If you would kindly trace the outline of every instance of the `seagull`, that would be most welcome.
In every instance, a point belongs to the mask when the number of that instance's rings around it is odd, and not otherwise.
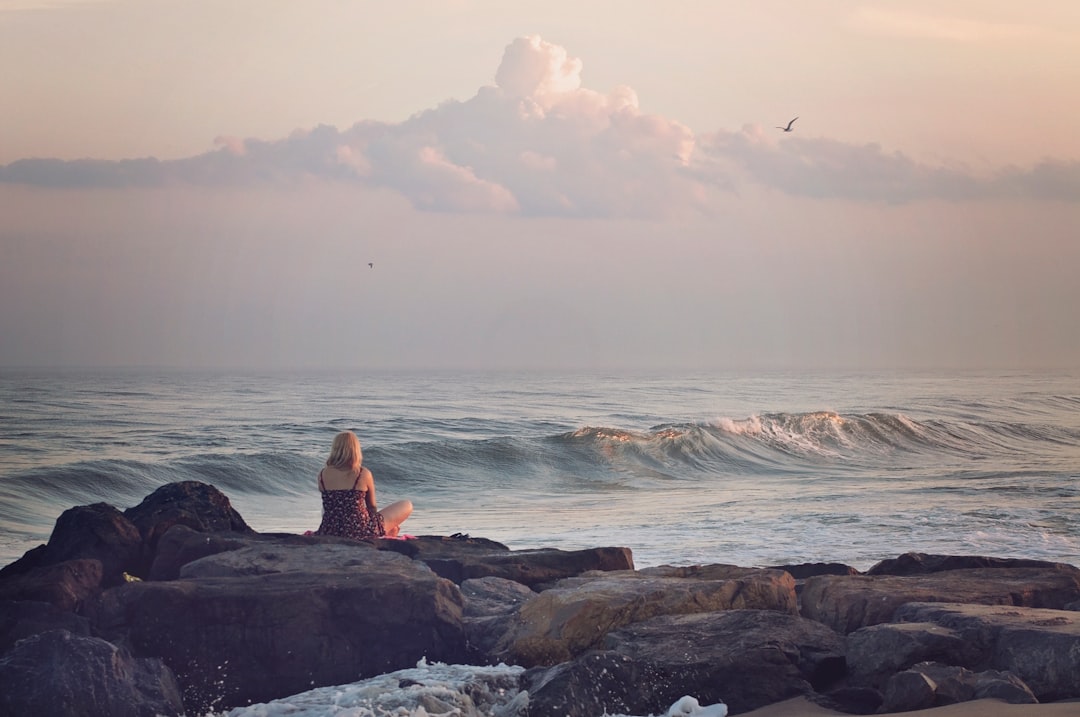
[[[369,262],[368,264],[369,268],[373,268],[373,262]]]
[[[792,132],[792,126],[793,122],[799,118],[795,117],[789,122],[786,127],[782,126],[777,126],[777,128],[781,129],[786,132]]]

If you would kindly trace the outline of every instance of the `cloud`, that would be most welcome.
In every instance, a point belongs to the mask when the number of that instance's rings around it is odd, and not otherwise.
[[[311,177],[397,191],[422,211],[476,213],[514,213],[531,216],[655,218],[709,210],[710,193],[735,190],[749,182],[795,196],[900,203],[932,199],[962,201],[1002,196],[1080,202],[1080,162],[1044,162],[1032,168],[1005,168],[992,176],[977,176],[962,169],[928,165],[875,144],[855,145],[832,139],[786,134],[752,125],[735,132],[723,131],[697,135],[675,119],[642,112],[635,90],[621,85],[604,94],[585,87],[582,78],[583,62],[535,35],[517,38],[505,50],[491,86],[483,86],[467,101],[450,100],[397,123],[361,121],[343,130],[323,125],[273,141],[219,136],[214,151],[182,160],[131,159],[123,161],[24,159],[0,168],[0,182],[56,187],[93,186],[162,186],[170,184],[231,185],[301,181]]]
[[[746,126],[739,132],[719,132],[699,137],[697,145],[702,156],[700,177],[721,177],[736,175],[793,196],[891,203],[896,204],[925,200],[963,201],[985,199],[1012,198],[1080,202],[1080,162],[1045,160],[1028,169],[1008,167],[984,177],[964,170],[921,163],[900,152],[887,152],[878,144],[855,145],[831,139],[796,137],[774,140],[759,126]]]

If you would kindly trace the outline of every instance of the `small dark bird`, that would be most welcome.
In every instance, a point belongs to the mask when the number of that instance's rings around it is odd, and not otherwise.
[[[793,122],[799,118],[797,117],[791,120],[786,126],[777,126],[777,128],[781,129],[786,132],[792,132],[792,126]]]
[[[373,268],[373,263],[371,262],[368,263],[369,268]]]

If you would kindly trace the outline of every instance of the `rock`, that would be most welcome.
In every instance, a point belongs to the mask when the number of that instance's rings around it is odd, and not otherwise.
[[[898,712],[953,704],[981,699],[998,699],[1013,704],[1033,704],[1039,702],[1029,688],[1016,676],[1006,672],[984,671],[979,673],[960,667],[928,662],[917,664],[910,669],[892,676],[887,682],[881,711],[886,712]]]
[[[478,618],[502,616],[512,613],[518,606],[537,595],[535,591],[526,586],[511,580],[489,576],[484,578],[470,579],[462,582],[460,588],[465,599],[464,616]]]
[[[197,531],[183,524],[175,524],[160,536],[149,570],[148,580],[170,580],[178,578],[182,566],[197,559],[223,552],[239,549],[251,543],[247,537],[232,533],[206,533]]]
[[[501,550],[461,553],[440,557],[426,555],[422,551],[414,557],[424,562],[439,575],[460,584],[463,580],[492,576],[511,580],[535,588],[561,579],[591,571],[610,571],[629,570],[633,568],[632,552],[627,548],[603,547],[571,551],[567,551],[551,548],[532,550],[509,551]],[[414,541],[392,541],[399,543],[410,543]]]
[[[174,525],[160,538],[150,573],[151,579],[173,579],[179,576],[183,565],[206,556],[258,545],[350,545],[358,548],[400,554],[426,564],[439,575],[458,583],[471,579],[493,576],[532,586],[594,570],[624,570],[632,566],[632,558],[628,550],[620,548],[602,548],[567,551],[552,549],[513,551],[500,543],[480,538],[457,539],[438,536],[424,536],[408,540],[377,539],[360,541],[330,536],[304,536],[281,534],[250,534],[197,532],[183,525]]]
[[[385,539],[376,539],[372,541],[377,548],[404,554],[411,558],[424,561],[442,558],[460,558],[466,555],[482,556],[494,553],[507,553],[511,549],[502,543],[484,538],[465,536],[444,536],[422,535],[409,540]]]
[[[5,569],[6,575],[23,574],[31,569],[77,559],[91,558],[99,560],[103,568],[103,583],[108,586],[121,584],[123,572],[136,569],[139,563],[142,540],[138,529],[116,508],[103,502],[90,505],[77,506],[64,511],[57,520],[48,543],[42,548],[31,551]]]
[[[400,570],[424,569],[422,563],[415,563],[408,558],[394,553],[381,553],[364,541],[347,541],[329,544],[310,543],[294,544],[266,541],[252,541],[238,549],[216,553],[185,564],[180,570],[180,578],[241,577],[291,572],[340,574],[347,575],[358,569],[384,569],[388,566],[395,566]]]
[[[606,634],[612,630],[660,615],[718,611],[745,608],[796,613],[794,579],[786,572],[771,570],[738,569],[738,577],[716,579],[668,577],[633,571],[594,574],[566,579],[523,604],[514,616],[511,630],[499,642],[492,657],[528,667],[557,664],[591,649],[600,647]]]
[[[899,606],[909,602],[954,602],[978,604],[1060,608],[1080,596],[1080,571],[1040,567],[962,569],[906,576],[879,575],[835,576],[818,576],[807,579],[801,595],[801,612],[803,616],[823,622],[839,632],[848,633],[863,627],[893,621],[893,614]]]
[[[125,651],[101,639],[75,635],[63,630],[55,630],[32,636],[20,641],[0,659],[0,683],[5,687],[0,693],[0,717],[24,717],[28,715],[63,715],[67,717],[154,717],[158,715],[182,715],[183,709],[177,684],[171,672],[158,659],[134,659]]]
[[[105,637],[126,642],[136,656],[160,656],[182,684],[185,707],[193,715],[283,697],[318,686],[341,684],[415,665],[421,658],[448,663],[463,662],[466,654],[460,589],[419,563],[400,555],[353,546],[347,564],[341,563],[341,546],[277,546],[263,565],[299,566],[301,555],[311,559],[307,571],[292,570],[156,582],[132,583],[103,592],[86,610],[93,626]],[[186,565],[184,570],[221,574],[226,566],[240,574],[260,560],[251,546],[247,555],[218,554]],[[316,552],[327,551],[326,562],[315,563]],[[290,558],[280,553],[299,550]]]
[[[933,623],[949,628],[980,650],[980,660],[963,666],[971,668],[1006,671],[1020,679],[1041,702],[1049,702],[1080,696],[1080,614],[1071,611],[1002,606],[953,604],[911,603],[897,610],[896,619]]]
[[[846,564],[833,562],[823,563],[804,563],[800,564],[767,566],[771,569],[783,570],[790,573],[797,581],[820,575],[856,575],[860,574],[858,570]]]
[[[850,676],[856,684],[883,685],[887,678],[918,663],[933,661],[949,664],[972,665],[977,663],[981,656],[979,649],[953,630],[933,623],[920,622],[916,623],[885,623],[859,629],[846,636],[846,653]]]
[[[64,630],[74,635],[83,636],[90,636],[89,622],[84,618],[45,602],[31,601],[1,601],[0,606],[0,654],[4,653],[20,639],[51,630]]]
[[[103,570],[101,560],[84,558],[39,567],[22,574],[15,574],[0,581],[0,600],[29,601],[47,602],[65,611],[74,611],[101,590]]]
[[[471,662],[481,664],[493,661],[490,657],[503,635],[510,629],[513,614],[521,604],[536,596],[536,592],[524,585],[513,581],[495,577],[463,580],[460,587],[464,600],[463,620]]]
[[[593,717],[612,714],[627,715],[660,714],[663,708],[653,706],[662,702],[664,694],[673,694],[673,690],[664,691],[662,676],[650,673],[648,666],[624,655],[609,651],[590,651],[573,660],[550,667],[541,667],[527,670],[520,679],[521,688],[528,691],[528,717]]]
[[[232,507],[228,498],[212,485],[196,481],[186,481],[166,484],[155,490],[138,505],[128,509],[123,514],[139,529],[144,545],[144,567],[135,574],[147,575],[161,537],[174,525],[183,525],[196,531],[207,533],[222,533],[229,532],[252,535],[253,531]]]
[[[660,714],[683,695],[692,695],[703,704],[725,702],[733,715],[814,691],[814,684],[822,688],[843,676],[842,637],[821,624],[785,613],[762,610],[732,610],[719,612],[661,616],[609,633],[602,651],[589,651],[571,661],[547,669],[535,668],[526,672],[521,683],[530,693],[530,716],[621,714]]]
[[[909,670],[893,675],[887,682],[880,711],[884,713],[903,712],[925,709],[934,706],[937,685],[934,681],[923,673]]]
[[[0,568],[0,580],[11,577],[15,575],[23,574],[31,570],[45,565],[45,557],[46,545],[42,544],[25,552],[20,558],[9,564]]]
[[[843,637],[819,623],[786,613],[759,609],[734,609],[717,612],[661,616],[611,632],[604,641],[606,648],[648,663],[655,669],[659,666],[678,672],[680,665],[705,663],[724,668],[723,672],[748,670],[758,684],[751,686],[730,685],[725,701],[735,710],[742,710],[743,699],[737,696],[768,692],[791,692],[786,676],[797,675],[799,694],[827,688],[843,677],[845,670]],[[776,677],[785,685],[769,687],[768,681]],[[745,698],[759,706],[770,703]]]
[[[963,556],[928,554],[909,552],[894,558],[881,561],[870,568],[865,574],[870,575],[893,575],[900,576],[926,574],[950,570],[981,568],[1011,568],[1024,567],[1058,569],[1073,573],[1077,568],[1068,564],[1029,559],[1018,559],[975,556]]]
[[[141,536],[137,527],[113,506],[103,503],[74,507],[60,514],[46,547],[46,560],[50,563],[82,558],[95,558],[101,561],[103,569],[103,583],[106,587],[123,583],[123,572],[137,569],[142,543]]]

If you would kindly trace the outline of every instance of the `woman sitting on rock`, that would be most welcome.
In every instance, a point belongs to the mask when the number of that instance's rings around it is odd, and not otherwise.
[[[362,466],[362,454],[360,442],[353,432],[341,432],[334,439],[330,454],[318,477],[318,484],[322,497],[322,520],[316,534],[339,536],[357,539],[398,536],[401,524],[412,514],[413,506],[410,500],[396,501],[380,511],[377,507],[373,476],[370,470]]]

